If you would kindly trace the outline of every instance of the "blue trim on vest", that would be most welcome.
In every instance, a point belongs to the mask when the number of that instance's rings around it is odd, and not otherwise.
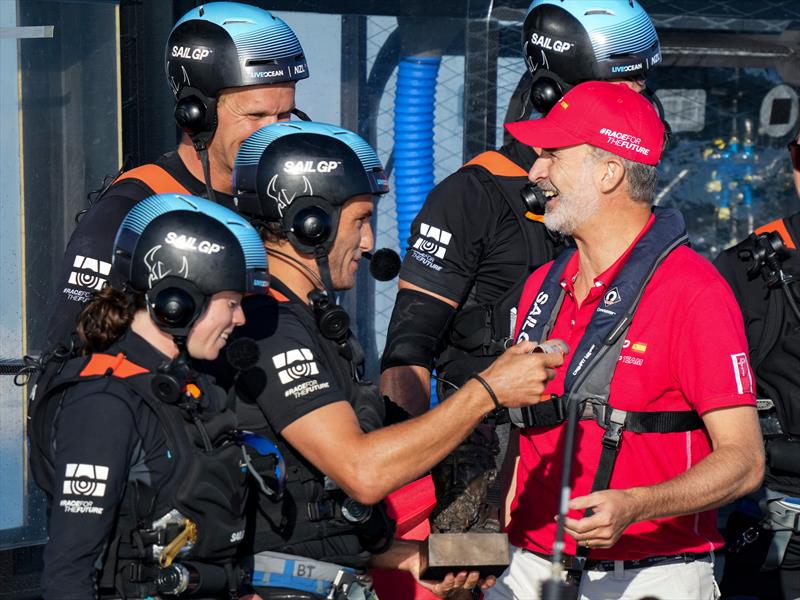
[[[303,591],[315,594],[322,594],[333,585],[332,581],[328,580],[304,577],[294,575],[295,564],[295,560],[290,559],[286,559],[283,573],[272,573],[256,570],[252,574],[252,585],[258,587],[277,587]]]

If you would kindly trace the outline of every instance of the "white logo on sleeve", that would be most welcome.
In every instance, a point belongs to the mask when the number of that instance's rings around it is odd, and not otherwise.
[[[748,394],[753,393],[753,382],[747,354],[745,352],[730,355],[732,361],[737,390],[739,394]]]
[[[303,377],[308,377],[319,374],[317,365],[313,358],[312,352],[306,348],[300,348],[277,354],[271,358],[276,369],[279,369],[278,374],[281,383],[286,384]]]
[[[436,227],[433,227],[425,223],[421,223],[420,228],[420,237],[414,242],[414,248],[441,259],[444,258],[447,248],[452,237],[451,233]]]
[[[86,464],[67,463],[66,467],[65,478],[63,484],[63,495],[70,495],[103,497],[106,490],[106,483],[109,472],[109,468],[105,466]]]
[[[77,269],[71,272],[68,280],[70,284],[75,285],[94,290],[101,290],[104,286],[111,269],[111,263],[80,255],[76,255],[73,264],[73,269]]]

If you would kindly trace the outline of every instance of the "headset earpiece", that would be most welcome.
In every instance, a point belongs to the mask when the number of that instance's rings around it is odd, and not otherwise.
[[[211,139],[217,127],[217,99],[208,97],[194,87],[184,87],[179,91],[174,111],[174,116],[177,124],[193,138],[200,138],[204,143]]]
[[[176,277],[167,277],[158,282],[146,295],[146,300],[149,312],[152,318],[161,329],[173,335],[182,336],[187,336],[190,328],[205,309],[206,298],[192,283],[184,279]]]
[[[193,299],[186,291],[179,288],[167,288],[159,292],[152,300],[152,310],[159,323],[171,327],[186,327],[194,314],[195,310],[195,305]]]
[[[323,198],[315,196],[303,196],[295,198],[282,217],[282,226],[292,245],[299,251],[305,253],[314,253],[317,248],[321,247],[328,250],[335,237],[338,224],[338,211],[334,211],[328,202]]]
[[[314,206],[308,206],[297,212],[292,221],[291,230],[300,242],[309,246],[315,246],[322,245],[329,239],[331,232],[331,217],[325,210],[320,207]]]
[[[534,109],[544,116],[553,107],[564,94],[566,90],[563,89],[561,84],[554,78],[544,75],[533,79],[530,94],[530,101]]]

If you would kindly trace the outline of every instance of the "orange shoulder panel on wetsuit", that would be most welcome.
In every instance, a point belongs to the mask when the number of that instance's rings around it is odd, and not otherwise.
[[[502,154],[496,151],[487,151],[478,155],[463,165],[466,166],[480,166],[484,168],[494,175],[509,177],[527,176],[527,171]]]
[[[146,164],[127,171],[119,176],[114,182],[115,183],[128,179],[137,179],[141,181],[151,188],[155,194],[177,193],[184,194],[189,194],[190,192],[162,167],[154,164]]]
[[[774,231],[778,233],[782,239],[785,246],[789,249],[795,249],[796,246],[789,232],[783,219],[777,219],[756,229],[755,232],[758,235]]]
[[[120,353],[114,356],[107,354],[98,353],[92,355],[89,361],[79,375],[84,377],[109,374],[113,373],[116,377],[123,378],[130,377],[148,372],[148,370],[132,362],[127,360],[124,354]]]

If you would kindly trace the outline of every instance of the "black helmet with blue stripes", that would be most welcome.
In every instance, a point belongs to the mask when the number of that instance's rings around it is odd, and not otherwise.
[[[280,223],[289,240],[301,251],[310,252],[318,248],[329,250],[335,238],[340,208],[352,197],[366,194],[373,195],[388,193],[387,177],[374,149],[357,134],[338,126],[312,122],[288,122],[269,125],[253,133],[240,147],[234,169],[234,189],[238,210],[256,221]]]
[[[636,0],[599,0],[593,3],[582,0],[534,0],[530,5],[523,27],[523,53],[533,79],[531,101],[536,110],[544,114],[573,86],[585,81],[624,78],[644,78],[649,70],[661,61],[661,52],[657,34],[650,17]]]
[[[129,290],[145,294],[150,315],[162,329],[176,336],[185,336],[198,317],[203,313],[210,297],[219,292],[266,293],[269,283],[266,254],[259,233],[242,216],[211,201],[190,195],[164,194],[149,197],[136,204],[123,220],[115,240],[112,267],[115,281],[124,281]]]
[[[283,20],[260,8],[234,2],[211,2],[192,9],[177,22],[169,37],[166,50],[166,69],[170,84],[176,96],[183,87],[190,86],[210,97],[216,97],[221,89],[247,86],[297,81],[308,77],[308,69],[304,52],[294,32]]]
[[[296,35],[284,21],[267,11],[254,6],[231,2],[211,2],[192,9],[176,23],[168,39],[165,55],[167,78],[176,99],[175,118],[179,125],[190,134],[200,150],[209,141],[216,128],[216,100],[221,90],[250,86],[294,82],[307,78],[309,74],[305,55]]]

